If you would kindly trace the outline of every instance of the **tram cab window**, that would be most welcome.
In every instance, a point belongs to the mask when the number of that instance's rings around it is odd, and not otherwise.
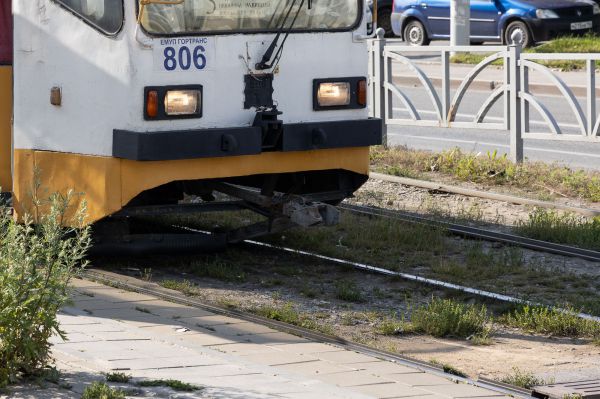
[[[277,30],[285,15],[292,6],[292,13],[286,21],[286,28],[292,22],[294,13],[298,13],[293,29],[297,31],[323,31],[348,30],[357,25],[359,18],[359,0],[312,0],[310,10],[308,6],[308,0],[186,0],[180,4],[149,4],[142,8],[143,15],[141,19],[144,29],[151,34],[200,34],[210,32],[220,32],[224,33],[235,32],[267,32]]]
[[[120,30],[123,23],[123,0],[54,0],[56,1],[79,16],[88,23],[107,34],[115,34]]]
[[[12,45],[12,22],[11,1],[2,1],[0,5],[0,65],[11,65],[13,56]]]

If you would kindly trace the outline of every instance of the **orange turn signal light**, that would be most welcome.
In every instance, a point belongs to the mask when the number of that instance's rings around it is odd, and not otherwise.
[[[147,117],[152,118],[153,118],[157,117],[158,113],[158,92],[154,90],[151,90],[147,92],[146,104],[146,111]]]
[[[366,80],[362,79],[364,80],[359,80],[357,86],[357,103],[362,106],[366,106],[367,104],[367,89]]]

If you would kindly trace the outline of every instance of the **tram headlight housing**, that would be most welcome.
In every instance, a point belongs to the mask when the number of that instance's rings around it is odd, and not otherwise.
[[[350,77],[348,78],[339,78],[317,79],[313,80],[313,109],[318,111],[321,110],[351,109],[366,108],[366,79],[363,77]]]
[[[320,83],[317,93],[317,99],[319,107],[345,106],[349,104],[351,99],[350,84],[349,82],[327,82],[323,83]]]
[[[170,116],[190,115],[194,115],[198,113],[201,104],[200,103],[201,99],[199,90],[170,90],[166,92],[164,100],[165,113]]]
[[[187,86],[158,86],[145,88],[145,101],[144,118],[147,120],[166,120],[177,119],[198,118],[202,117],[202,86],[196,85],[191,85]]]

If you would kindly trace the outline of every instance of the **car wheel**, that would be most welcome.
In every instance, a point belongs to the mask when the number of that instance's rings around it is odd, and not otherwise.
[[[416,20],[412,20],[405,26],[404,33],[404,40],[412,46],[428,45],[430,41],[427,35],[427,33],[423,25],[420,21]]]
[[[520,21],[513,21],[506,27],[504,37],[504,42],[507,44],[513,44],[513,35],[520,33],[521,37],[520,43],[522,47],[528,47],[532,45],[532,37],[527,26],[524,22]]]
[[[377,26],[385,30],[385,36],[390,37],[394,36],[391,24],[391,17],[392,11],[390,7],[384,7],[378,10],[377,21]]]

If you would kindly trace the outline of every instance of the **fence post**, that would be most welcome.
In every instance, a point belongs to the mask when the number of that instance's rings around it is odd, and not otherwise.
[[[442,105],[443,119],[441,122],[444,127],[449,127],[449,121],[448,116],[450,108],[451,99],[450,98],[450,52],[442,49],[441,55],[442,77]]]
[[[510,138],[510,157],[513,162],[523,162],[523,148],[521,108],[521,100],[520,96],[521,84],[520,80],[521,76],[520,69],[520,64],[521,46],[517,44],[511,44],[509,47],[510,88],[509,92],[510,96],[509,102],[510,112],[509,130]]]
[[[384,32],[378,31],[377,34],[377,38],[373,40],[373,48],[374,54],[373,58],[374,76],[373,82],[374,88],[374,99],[373,103],[374,118],[382,118],[382,143],[385,148],[388,148],[387,131],[387,117],[385,108],[386,104],[385,98],[387,90],[385,88],[385,83],[387,78],[385,75],[385,70],[384,53],[385,45]]]
[[[596,123],[596,71],[595,73],[596,65],[596,60],[587,60],[587,117],[588,126],[587,127],[587,136],[592,137],[594,133],[593,131]]]

